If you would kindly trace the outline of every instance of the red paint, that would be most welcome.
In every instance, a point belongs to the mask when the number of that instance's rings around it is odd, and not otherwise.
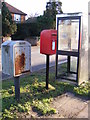
[[[49,29],[51,30],[43,30],[40,35],[40,53],[50,55],[56,54],[57,38],[57,30]],[[55,41],[55,50],[52,50],[52,42]]]

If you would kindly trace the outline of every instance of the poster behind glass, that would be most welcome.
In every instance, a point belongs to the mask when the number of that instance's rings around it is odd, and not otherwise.
[[[60,20],[59,19],[58,30],[58,50],[70,51],[74,51],[77,52],[78,51],[78,47],[79,33],[79,19],[71,20],[73,19],[69,20],[71,19],[67,20],[62,20],[64,19]]]

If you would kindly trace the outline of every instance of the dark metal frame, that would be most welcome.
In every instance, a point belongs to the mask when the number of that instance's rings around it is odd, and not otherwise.
[[[49,77],[49,55],[46,55],[46,89],[48,89]]]
[[[73,16],[62,17],[58,17],[57,20],[57,44],[56,57],[56,78],[61,78],[67,79],[71,81],[73,80],[66,78],[65,78],[64,74],[63,76],[60,75],[59,77],[58,72],[58,55],[63,55],[67,56],[67,62],[68,60],[67,65],[67,73],[76,74],[76,80],[74,80],[73,81],[78,83],[79,71],[79,59],[80,45],[80,38],[81,24],[81,16],[75,16],[71,15]],[[76,52],[70,51],[58,50],[58,28],[59,20],[75,20],[78,19],[79,21],[79,33],[78,46],[78,51]],[[72,57],[70,56],[77,57],[77,71],[76,72],[70,71],[70,57]]]

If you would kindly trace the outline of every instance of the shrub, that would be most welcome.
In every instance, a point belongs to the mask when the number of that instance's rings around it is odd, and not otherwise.
[[[17,31],[12,37],[13,41],[15,38],[16,40],[19,39],[23,39],[23,40],[28,37],[33,36],[39,36],[40,32],[39,34],[38,28],[38,24],[36,23],[18,23],[17,26]]]

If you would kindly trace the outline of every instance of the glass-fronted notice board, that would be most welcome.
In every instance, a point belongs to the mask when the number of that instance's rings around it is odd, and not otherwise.
[[[78,84],[79,84],[88,80],[89,72],[88,65],[90,60],[88,58],[88,25],[88,16],[87,14],[79,13],[65,13],[61,14],[58,14],[56,17],[57,36],[57,41],[56,64],[56,78],[60,78],[66,80],[66,79],[77,83]],[[59,66],[58,63],[58,56],[62,57],[65,56],[67,61],[64,66],[59,68]],[[59,72],[59,70],[60,68],[61,72]]]

